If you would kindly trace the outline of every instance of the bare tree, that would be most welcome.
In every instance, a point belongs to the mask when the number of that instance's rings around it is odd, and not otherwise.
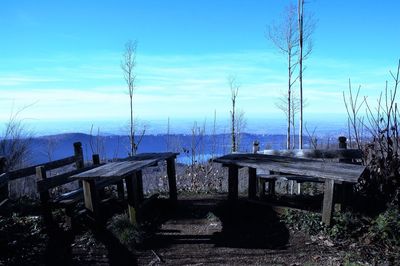
[[[236,140],[237,135],[236,131],[237,127],[237,122],[236,124],[237,119],[236,114],[236,100],[238,95],[239,89],[239,87],[236,81],[235,77],[232,76],[228,78],[229,88],[230,86],[231,96],[232,108],[230,112],[231,118],[231,152],[236,152],[238,147],[237,144],[237,138]]]
[[[138,147],[145,132],[145,129],[144,129],[140,138],[136,142],[135,137],[136,132],[135,125],[134,113],[133,106],[133,101],[135,88],[136,74],[134,73],[134,69],[136,65],[136,57],[137,41],[133,41],[129,40],[125,45],[125,50],[123,56],[122,62],[121,63],[121,67],[123,71],[124,78],[128,88],[128,92],[130,100],[130,125],[129,123],[130,129],[129,134],[130,146],[130,150],[129,155],[132,156],[136,154]]]
[[[236,142],[237,150],[238,152],[241,148],[241,139],[242,134],[246,128],[247,122],[245,118],[245,113],[243,110],[239,110],[237,113],[236,118],[235,125],[236,123]]]
[[[281,21],[272,25],[268,27],[268,37],[273,43],[278,50],[285,55],[287,59],[288,77],[288,85],[286,98],[285,102],[285,106],[280,104],[279,109],[283,106],[284,111],[287,115],[287,149],[291,149],[291,119],[292,95],[292,88],[298,77],[293,77],[294,72],[298,63],[297,58],[299,50],[299,43],[298,32],[296,29],[296,7],[291,3],[286,9],[284,13]]]
[[[303,147],[303,109],[304,105],[303,100],[303,72],[304,70],[303,61],[306,60],[312,51],[312,44],[311,35],[313,34],[315,27],[315,21],[311,15],[304,17],[304,0],[298,0],[298,24],[299,46],[298,62],[299,64],[299,76],[300,108],[299,133],[299,148],[302,149]]]
[[[291,99],[290,100],[290,108],[288,108],[288,101],[286,93],[284,93],[279,97],[277,102],[275,104],[276,107],[282,111],[283,111],[286,116],[286,117],[290,116],[288,119],[290,122],[292,138],[293,140],[295,139],[296,129],[296,115],[299,113],[300,109],[300,102],[298,94],[294,89],[290,94]],[[291,142],[291,148],[294,149],[295,147],[295,141]],[[307,102],[306,98],[302,106],[307,106]],[[290,115],[289,116],[288,111],[290,111]]]

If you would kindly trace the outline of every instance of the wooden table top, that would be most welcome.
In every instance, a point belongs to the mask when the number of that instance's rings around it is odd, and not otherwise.
[[[105,164],[96,168],[86,171],[76,175],[72,176],[72,178],[77,178],[81,180],[87,180],[107,178],[123,178],[128,176],[147,167],[155,165],[160,161],[172,158],[174,158],[179,154],[175,153],[166,152],[168,153],[146,153],[140,154],[113,162]]]
[[[299,158],[284,156],[257,154],[251,154],[248,153],[244,154],[229,154],[215,159],[212,161],[228,165],[235,165],[241,167],[248,167],[287,174],[315,177],[321,180],[330,179],[342,182],[357,183],[359,178],[365,170],[365,166],[350,164],[340,163],[310,159]]]

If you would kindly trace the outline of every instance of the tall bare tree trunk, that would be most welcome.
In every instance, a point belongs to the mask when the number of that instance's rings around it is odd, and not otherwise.
[[[236,99],[238,94],[239,88],[234,77],[229,77],[228,80],[231,92],[232,110],[230,111],[231,117],[231,139],[232,141],[231,152],[237,152],[238,147],[237,138],[236,139],[237,134],[236,130],[240,130],[237,127],[236,106]]]
[[[291,147],[291,84],[291,74],[292,70],[291,61],[291,56],[292,56],[289,52],[288,57],[288,83],[287,104],[288,102],[287,109],[287,115],[288,113],[287,122],[287,149],[290,149]]]
[[[302,81],[303,69],[302,65],[303,61],[303,8],[304,0],[298,0],[298,16],[299,38],[299,48],[300,46],[299,55],[299,82],[300,96],[299,94],[300,100],[300,109],[299,134],[299,149],[303,149],[303,85]]]

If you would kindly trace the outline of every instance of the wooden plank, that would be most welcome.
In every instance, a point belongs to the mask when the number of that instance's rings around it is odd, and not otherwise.
[[[48,190],[49,189],[78,180],[78,178],[72,176],[98,167],[100,166],[98,165],[92,165],[94,166],[89,166],[85,168],[81,169],[77,169],[69,172],[58,175],[53,176],[42,180],[37,181],[37,188],[38,192],[43,192]]]
[[[269,195],[275,195],[275,190],[276,180],[272,179],[273,180],[269,180],[268,183],[268,191]]]
[[[41,206],[43,218],[44,222],[47,227],[51,227],[53,220],[51,209],[50,205],[49,207],[49,202],[50,196],[49,192],[47,190],[45,191],[40,191],[39,195],[40,197]],[[36,167],[36,176],[41,180],[46,180],[47,178],[46,171],[44,166],[40,166]]]
[[[357,149],[301,149],[303,150],[296,149],[288,150],[263,150],[261,154],[271,155],[284,156],[288,156],[300,158],[329,159],[362,159],[363,154],[361,150]]]
[[[5,157],[1,156],[0,157],[0,174],[5,172],[6,170],[6,162],[7,162]]]
[[[143,183],[142,176],[142,171],[140,170],[141,171],[137,171],[134,176],[136,188],[135,191],[135,206],[139,206],[142,202],[144,199]]]
[[[230,165],[228,168],[228,200],[230,201],[234,201],[238,199],[238,166],[234,165]]]
[[[261,179],[258,179],[259,183],[258,187],[259,189],[259,198],[263,198],[261,197],[265,196],[265,180]]]
[[[59,160],[52,161],[50,162],[29,167],[8,172],[9,180],[13,180],[24,177],[37,174],[36,173],[36,167],[40,166],[44,166],[44,167],[46,171],[62,167],[63,166],[75,163],[75,156],[71,156],[71,157],[64,158]]]
[[[117,191],[118,197],[120,200],[124,200],[125,196],[124,193],[125,195],[124,190],[124,185],[123,180],[121,180],[116,184],[117,186]]]
[[[274,179],[275,180],[285,180],[285,181],[289,180],[293,180],[299,182],[325,182],[319,178],[315,178],[317,177],[299,175],[289,174],[272,174],[274,175],[266,174],[262,174],[264,173],[256,175],[261,179],[270,180]]]
[[[137,218],[135,206],[134,191],[135,191],[134,182],[134,178],[133,173],[132,175],[125,177],[125,179],[127,194],[128,211],[130,222],[133,224],[137,224]]]
[[[271,155],[257,154],[229,154],[213,160],[219,163],[230,165],[234,165],[244,167],[250,167],[260,169],[267,171],[267,170],[281,173],[316,177],[324,181],[324,179],[332,179],[338,181],[353,183],[356,183],[361,175],[365,170],[365,166],[329,162],[310,159],[297,158]]]
[[[84,162],[82,146],[81,142],[75,142],[74,144],[73,142],[74,150],[74,154],[76,167],[77,169],[81,169],[84,168]]]
[[[175,158],[169,158],[166,160],[167,164],[167,173],[169,186],[169,190],[170,200],[174,202],[178,201],[177,200],[177,194],[176,175],[175,162]]]
[[[85,207],[92,212],[93,216],[95,220],[98,220],[99,216],[98,202],[97,191],[96,189],[94,180],[83,180],[82,183],[84,198]]]
[[[166,152],[164,153],[144,153],[138,154],[134,156],[127,157],[123,159],[117,160],[120,161],[134,161],[147,160],[151,160],[153,159],[157,161],[157,162],[167,160],[167,159],[174,158],[175,159],[178,154],[179,156],[179,153]]]
[[[330,226],[331,222],[333,207],[334,188],[335,182],[334,184],[334,180],[328,179],[325,181],[324,192],[323,204],[322,213],[322,222],[328,226]]]
[[[78,174],[72,176],[83,180],[107,178],[112,177],[117,177],[121,178],[121,179],[133,174],[135,172],[143,169],[153,164],[157,161],[154,159],[148,159],[150,160],[134,161],[129,161],[111,162],[91,170]]]
[[[257,178],[256,169],[254,168],[248,168],[248,195],[249,199],[254,199],[256,198],[257,190]]]

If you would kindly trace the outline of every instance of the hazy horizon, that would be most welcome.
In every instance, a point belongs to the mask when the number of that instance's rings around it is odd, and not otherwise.
[[[69,133],[79,133],[90,134],[92,128],[92,135],[97,135],[98,131],[103,135],[127,135],[129,131],[128,128],[129,123],[128,119],[87,121],[83,120],[57,121],[40,121],[32,119],[24,121],[26,129],[32,132],[36,136],[42,136]],[[305,125],[305,135],[308,135],[306,129],[312,134],[314,130],[316,135],[320,136],[333,135],[342,135],[347,133],[347,117],[336,115],[328,115],[323,118],[316,116],[307,119]],[[271,118],[256,118],[246,117],[246,124],[243,133],[256,134],[281,135],[286,134],[286,120],[278,116]],[[202,128],[205,126],[205,133],[211,135],[214,130],[214,121],[213,117],[206,117],[201,119],[197,118],[170,118],[169,123],[169,134],[191,134],[191,130],[196,122],[197,127]],[[167,134],[168,130],[168,119],[166,120],[139,120],[138,131],[139,133],[145,126],[147,135]],[[217,134],[230,133],[230,122],[227,116],[224,118],[217,118],[215,125],[215,130]],[[4,125],[0,125],[1,131]]]

